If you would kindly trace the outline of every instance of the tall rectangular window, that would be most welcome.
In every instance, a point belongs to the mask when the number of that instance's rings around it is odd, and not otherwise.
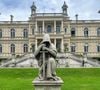
[[[74,37],[76,33],[75,30],[75,28],[72,28],[71,31],[71,36]]]
[[[0,43],[0,53],[2,53],[2,45]]]
[[[15,53],[15,44],[11,44],[10,49],[11,53]]]
[[[56,39],[56,47],[58,52],[61,52],[61,39]]]
[[[47,33],[51,33],[52,32],[51,27],[51,25],[48,25],[47,28]]]
[[[34,27],[32,30],[32,35],[34,35]]]
[[[56,33],[60,33],[60,26],[56,26]]]
[[[65,30],[65,35],[67,32],[67,28],[63,29]]]
[[[88,31],[84,31],[84,36],[87,37],[88,37]]]
[[[97,48],[97,52],[100,52],[100,45],[98,45]]]
[[[39,26],[39,32],[41,35],[42,31],[42,26]]]
[[[23,33],[23,37],[26,38],[28,38],[28,30],[26,29],[24,29]]]
[[[84,52],[88,52],[88,46],[86,46],[88,45],[84,46]]]
[[[2,38],[2,30],[0,28],[0,38]]]
[[[23,48],[23,52],[26,53],[28,52],[28,44],[24,44]]]
[[[15,29],[11,29],[11,38],[15,38]]]
[[[71,52],[75,52],[76,50],[75,51],[76,46],[72,45],[74,46],[71,46]]]
[[[100,34],[100,28],[98,28],[97,31],[97,35],[99,38]]]

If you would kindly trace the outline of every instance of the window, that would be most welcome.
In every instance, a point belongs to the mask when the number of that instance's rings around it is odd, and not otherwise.
[[[26,29],[24,29],[23,33],[23,37],[26,38],[28,38],[28,30]]]
[[[39,26],[39,33],[42,33],[42,26]]]
[[[0,28],[0,38],[2,38],[2,30]]]
[[[0,43],[0,53],[2,53],[2,45]]]
[[[15,29],[11,29],[11,38],[15,38]]]
[[[88,28],[85,28],[84,31],[84,36],[87,37],[88,37]]]
[[[24,44],[23,48],[23,52],[26,53],[28,52],[28,45],[26,44]]]
[[[97,36],[100,36],[100,28],[98,28],[97,31]]]
[[[67,33],[67,28],[65,28],[65,33]]]
[[[15,44],[11,44],[11,53],[15,53]]]
[[[56,47],[58,52],[61,52],[61,39],[56,39]]]
[[[56,26],[56,33],[60,33],[60,26]]]
[[[51,30],[51,25],[48,25],[47,30],[48,34],[49,33],[53,32]]]
[[[75,28],[72,28],[71,31],[71,35],[72,37],[75,36]]]
[[[88,45],[87,43],[84,47],[84,52],[88,52]]]
[[[72,44],[71,47],[71,52],[76,52],[76,48],[75,44]]]
[[[32,30],[32,35],[34,35],[34,27]]]
[[[100,45],[98,45],[97,48],[97,52],[100,52]]]

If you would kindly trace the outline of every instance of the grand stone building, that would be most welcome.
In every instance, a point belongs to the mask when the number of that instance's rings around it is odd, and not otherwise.
[[[100,20],[78,20],[78,18],[75,19],[77,20],[71,20],[67,12],[68,7],[65,2],[61,8],[62,8],[62,13],[38,13],[36,12],[37,8],[34,3],[32,4],[31,9],[31,16],[30,16],[28,21],[13,21],[12,15],[11,17],[11,21],[0,21],[0,59],[10,58],[14,53],[16,56],[20,56],[26,54],[30,52],[34,52],[35,49],[37,49],[37,47],[41,41],[44,34],[47,33],[51,36],[51,40],[55,45],[59,53],[60,52],[64,52],[68,51],[73,53],[81,55],[85,53],[90,57],[100,57]]]

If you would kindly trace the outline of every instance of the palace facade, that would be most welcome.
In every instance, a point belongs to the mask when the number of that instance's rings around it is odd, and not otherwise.
[[[31,9],[31,16],[30,16],[28,21],[13,21],[13,17],[11,15],[11,21],[0,21],[0,59],[6,59],[12,57],[13,54],[17,56],[20,56],[26,54],[30,52],[34,52],[37,47],[42,40],[43,35],[46,33],[47,33],[50,35],[52,43],[54,43],[56,47],[58,52],[66,52],[68,51],[77,54],[81,55],[85,53],[90,57],[100,57],[100,20],[78,20],[78,18],[75,19],[77,20],[71,20],[67,12],[68,7],[64,1],[64,3],[62,7],[62,13],[38,13],[36,12],[37,8],[34,3],[32,4]]]

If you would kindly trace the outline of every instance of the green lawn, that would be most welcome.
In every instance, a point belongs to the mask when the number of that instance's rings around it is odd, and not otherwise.
[[[62,90],[100,90],[100,69],[98,68],[82,68],[84,69],[80,68],[81,69],[77,68],[68,68],[64,69],[57,69],[57,75],[61,77],[63,79],[64,83],[62,87]],[[25,69],[27,68],[22,68],[16,69],[12,68],[14,69],[0,69],[0,90],[34,90],[32,86],[32,80],[37,76],[38,72],[38,70],[36,69],[29,68]]]

